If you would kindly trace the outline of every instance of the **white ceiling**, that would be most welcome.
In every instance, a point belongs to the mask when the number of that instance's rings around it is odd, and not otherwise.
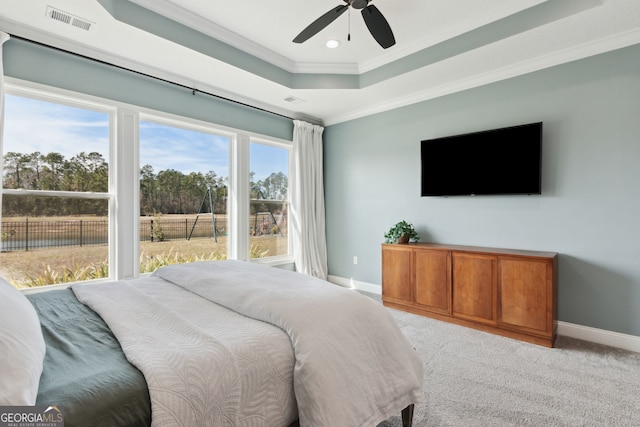
[[[383,13],[394,32],[396,45],[386,50],[381,48],[370,35],[357,9],[345,14],[302,45],[291,40],[314,19],[340,4],[344,0],[251,0],[247,1],[211,0],[0,0],[0,29],[9,33],[110,62],[292,117],[329,125],[444,95],[634,44],[640,43],[640,0],[374,0],[373,4]],[[51,19],[46,12],[49,6],[92,23],[89,31]],[[328,49],[324,44],[330,37],[342,41],[338,49]]]

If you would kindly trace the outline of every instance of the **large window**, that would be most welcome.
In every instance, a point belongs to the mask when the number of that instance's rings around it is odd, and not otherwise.
[[[228,217],[227,213],[229,154],[230,136],[212,133],[210,129],[182,128],[171,124],[142,120],[140,126],[140,224],[141,272],[149,272],[162,265],[203,260],[227,259],[228,248]]]
[[[133,278],[166,264],[225,258],[250,259],[276,264],[291,262],[288,226],[289,200],[288,183],[291,142],[102,99],[36,85],[11,84],[7,89],[3,134],[2,236],[0,258],[0,275],[20,288],[88,280]]]
[[[110,131],[113,112],[95,105],[54,102],[22,96],[6,95],[3,155],[2,246],[0,256],[1,276],[19,287],[31,287],[73,281],[109,277],[109,210],[111,196],[109,192],[109,173]]]

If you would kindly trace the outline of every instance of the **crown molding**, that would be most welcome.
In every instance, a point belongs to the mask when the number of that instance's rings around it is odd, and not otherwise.
[[[396,61],[415,53],[432,47],[438,44],[497,21],[527,9],[549,1],[550,0],[528,0],[527,6],[523,9],[522,2],[512,2],[505,6],[499,8],[499,10],[487,10],[483,13],[472,17],[464,21],[457,22],[455,26],[449,27],[437,33],[430,33],[425,37],[412,41],[403,41],[401,46],[397,45],[391,50],[371,60],[362,62],[358,64],[358,73],[364,73]]]
[[[294,68],[293,73],[308,74],[336,74],[359,75],[360,73],[357,63],[296,63]]]
[[[634,29],[594,41],[567,48],[548,54],[516,63],[483,73],[475,74],[474,76],[413,93],[407,96],[392,99],[344,114],[325,118],[324,123],[328,126],[391,110],[485,85],[563,64],[634,45],[640,43],[640,29]]]
[[[250,55],[270,63],[289,72],[295,72],[296,66],[295,62],[267,48],[221,26],[205,19],[175,4],[165,0],[129,0],[129,1],[158,14],[172,20],[201,33],[238,49]]]

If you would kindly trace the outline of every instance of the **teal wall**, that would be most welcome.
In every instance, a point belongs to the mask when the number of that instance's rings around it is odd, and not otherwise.
[[[284,139],[291,140],[293,131],[292,120],[200,93],[193,95],[190,90],[93,61],[13,38],[3,45],[4,73],[8,76],[131,104],[152,109],[197,119],[234,128]]]
[[[559,252],[559,320],[629,334],[640,335],[640,46],[634,46],[463,92],[328,127],[324,133],[325,185],[329,274],[372,284],[381,283],[381,243],[388,228],[404,218],[416,226],[422,241]],[[544,121],[542,196],[420,197],[420,141],[424,139],[539,121]],[[353,265],[353,256],[358,256],[358,265]]]

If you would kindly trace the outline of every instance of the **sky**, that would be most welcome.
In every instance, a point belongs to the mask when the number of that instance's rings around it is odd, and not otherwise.
[[[57,152],[69,159],[81,152],[99,152],[108,162],[109,144],[109,114],[18,96],[5,95],[5,108],[4,153],[15,152],[27,154],[38,151],[45,155],[52,152]],[[229,140],[227,136],[182,129],[143,121],[140,125],[140,167],[150,164],[156,174],[162,170],[173,169],[185,173],[214,171],[218,177],[228,177]],[[250,169],[255,173],[255,180],[261,180],[273,173],[281,172],[288,174],[288,153],[285,149],[257,144],[251,144],[250,155]]]
[[[52,152],[56,152],[64,155],[67,160],[81,152],[98,152],[108,159],[109,145],[108,133],[109,127],[107,114],[17,96],[5,95],[4,141],[3,148],[4,153],[13,152],[28,154],[38,151],[45,155]]]

